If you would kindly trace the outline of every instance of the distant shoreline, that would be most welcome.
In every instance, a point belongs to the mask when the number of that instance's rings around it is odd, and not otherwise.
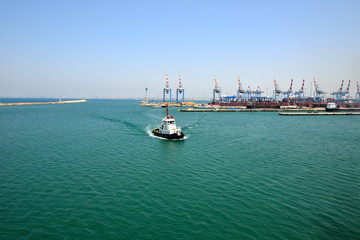
[[[87,102],[87,100],[83,99],[81,100],[71,100],[67,101],[49,102],[29,102],[11,103],[0,103],[0,106],[13,106],[30,105],[36,105],[53,104],[61,104],[76,103]]]

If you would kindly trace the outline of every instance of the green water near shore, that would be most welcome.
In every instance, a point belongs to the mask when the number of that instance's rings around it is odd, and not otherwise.
[[[170,112],[187,135],[187,139],[182,141],[161,140],[150,135],[151,130],[159,125],[165,110],[138,106],[139,102],[114,100],[89,100],[85,103],[57,105],[9,106],[0,110],[0,239],[250,239],[360,239],[360,233],[360,156],[360,116],[314,116],[284,117],[272,112],[222,113],[196,113],[176,112],[177,108],[170,108]]]

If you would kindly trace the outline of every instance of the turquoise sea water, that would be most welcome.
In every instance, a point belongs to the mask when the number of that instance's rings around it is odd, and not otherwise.
[[[360,116],[304,116],[292,117],[280,116],[275,113],[192,113],[178,112],[176,108],[170,108],[170,114],[174,116],[188,138],[182,141],[169,141],[152,137],[150,131],[158,126],[165,113],[163,109],[140,107],[138,101],[102,100],[90,100],[85,103],[54,105],[0,107],[0,239],[360,239]]]

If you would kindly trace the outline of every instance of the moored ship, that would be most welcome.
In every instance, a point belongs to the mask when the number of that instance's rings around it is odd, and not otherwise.
[[[332,102],[328,103],[325,109],[328,112],[360,112],[360,108],[349,108],[339,107],[336,103]]]
[[[337,103],[331,102],[329,103],[328,103],[325,109],[325,110],[329,112],[333,112],[338,111],[338,108],[336,104]]]

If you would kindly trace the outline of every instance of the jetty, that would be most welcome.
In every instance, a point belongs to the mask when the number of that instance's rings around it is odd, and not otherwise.
[[[67,101],[49,102],[29,102],[11,103],[0,103],[0,106],[14,106],[31,105],[37,105],[54,104],[63,104],[76,103],[87,102],[87,100],[83,99],[81,100],[71,100]]]
[[[287,113],[283,112],[279,113],[280,116],[321,116],[338,115],[360,115],[360,112],[286,112]]]
[[[299,112],[318,111],[325,111],[325,108],[314,108],[308,109],[310,108],[298,109],[290,109],[270,108],[248,108],[250,109],[244,108],[188,108],[186,109],[180,109],[177,111],[184,112]]]

